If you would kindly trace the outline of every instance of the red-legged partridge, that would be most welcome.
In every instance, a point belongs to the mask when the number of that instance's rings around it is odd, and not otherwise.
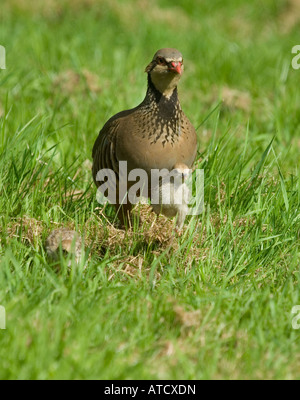
[[[99,188],[103,182],[97,180],[97,173],[104,169],[111,169],[116,175],[117,191],[116,208],[122,224],[127,225],[132,205],[128,202],[121,204],[118,198],[118,192],[123,179],[129,188],[135,183],[127,180],[127,176],[122,178],[122,170],[119,171],[119,161],[126,161],[128,173],[135,169],[142,169],[147,172],[148,198],[151,194],[151,169],[165,169],[172,170],[175,164],[181,163],[191,168],[197,154],[197,136],[194,128],[182,110],[178,97],[177,86],[183,72],[183,56],[178,50],[170,48],[158,50],[145,70],[148,75],[148,86],[145,98],[141,104],[132,109],[120,112],[109,119],[105,124],[100,132],[93,149],[93,175],[95,183]]]

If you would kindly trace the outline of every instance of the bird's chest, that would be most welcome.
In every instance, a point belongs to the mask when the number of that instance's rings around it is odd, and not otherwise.
[[[180,121],[158,121],[152,120],[143,124],[139,120],[139,128],[126,137],[130,140],[121,140],[119,144],[119,158],[128,162],[128,170],[139,168],[145,170],[149,175],[152,169],[161,169],[166,168],[171,170],[176,163],[181,162],[190,165],[191,152],[188,143],[186,142],[187,136]]]
[[[168,143],[175,147],[182,133],[181,124],[181,120],[180,115],[172,118],[167,118],[158,114],[157,114],[142,123],[140,122],[138,131],[142,139],[146,141],[150,147],[157,144],[163,147]]]
[[[161,169],[166,168],[171,170],[177,162],[184,163],[189,166],[193,164],[194,156],[195,138],[190,133],[188,128],[187,121],[181,109],[179,102],[175,99],[166,99],[162,96],[158,102],[151,100],[146,102],[135,111],[130,117],[123,120],[119,130],[117,150],[119,160],[127,161],[129,170],[138,168],[143,169],[149,174],[152,169]]]

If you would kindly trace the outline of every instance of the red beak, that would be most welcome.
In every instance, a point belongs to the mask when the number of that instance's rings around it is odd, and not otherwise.
[[[171,62],[169,65],[169,70],[175,72],[179,74],[182,74],[182,71],[181,66],[182,68],[182,63],[180,62]]]

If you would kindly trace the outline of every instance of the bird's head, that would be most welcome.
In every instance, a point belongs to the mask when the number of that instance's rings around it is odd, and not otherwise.
[[[178,50],[170,48],[164,48],[156,52],[152,60],[145,70],[149,75],[153,84],[158,91],[168,98],[171,96],[179,81],[184,70],[182,54]]]

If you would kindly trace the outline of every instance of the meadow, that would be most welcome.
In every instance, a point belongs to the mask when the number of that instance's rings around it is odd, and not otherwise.
[[[6,49],[6,69],[0,70],[0,302],[6,311],[6,330],[0,330],[0,379],[300,379],[300,330],[294,329],[292,308],[300,303],[299,267],[300,263],[300,191],[299,168],[300,134],[300,70],[292,69],[292,48],[299,44],[300,0],[211,1],[131,0],[2,0],[0,15],[0,44]],[[119,111],[133,107],[143,100],[147,85],[144,70],[155,52],[161,47],[176,47],[184,54],[185,72],[178,88],[182,107],[198,131],[197,166],[205,171],[205,206],[202,215],[187,218],[183,235],[174,235],[172,221],[162,217],[156,218],[145,204],[136,210],[142,224],[127,232],[119,230],[113,207],[98,205],[91,173],[91,151],[99,131],[108,118]],[[85,239],[86,260],[68,269],[65,260],[57,272],[45,254],[44,243],[50,231],[60,227],[69,227],[81,233]]]

